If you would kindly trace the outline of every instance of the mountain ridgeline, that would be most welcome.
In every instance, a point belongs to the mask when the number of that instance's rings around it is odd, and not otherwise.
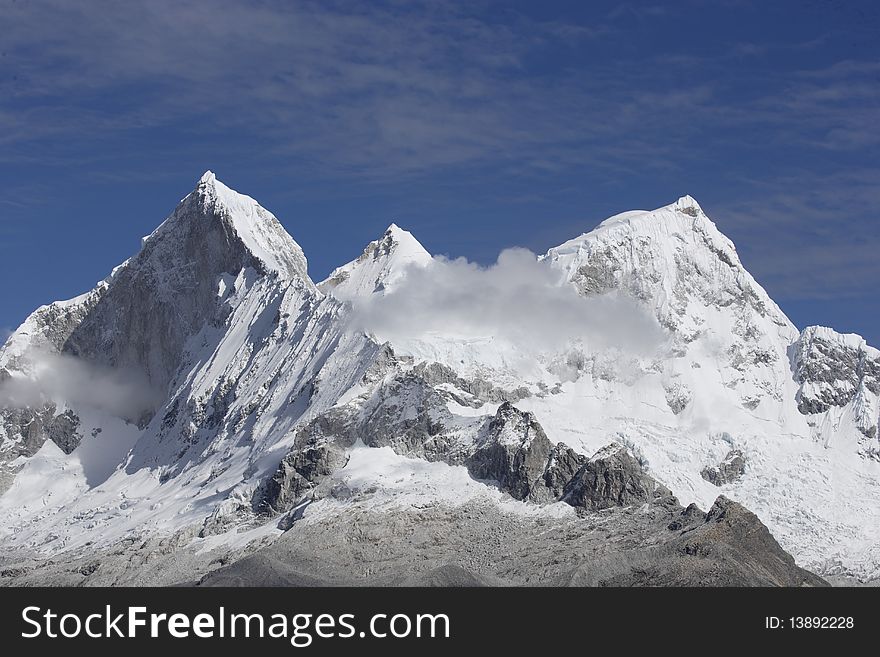
[[[880,579],[880,353],[858,337],[815,326],[799,331],[741,264],[734,247],[690,196],[653,211],[625,212],[538,257],[517,255],[485,268],[433,258],[409,232],[393,224],[357,258],[317,284],[310,279],[304,253],[273,214],[207,173],[132,256],[89,293],[36,309],[0,351],[0,583],[139,584],[383,584],[822,585],[819,575]],[[526,326],[535,336],[512,333],[507,325],[540,301],[560,310],[546,320],[573,323],[561,343],[541,341],[541,317]],[[635,314],[651,335],[635,350],[616,333]],[[433,324],[414,320],[427,303]]]

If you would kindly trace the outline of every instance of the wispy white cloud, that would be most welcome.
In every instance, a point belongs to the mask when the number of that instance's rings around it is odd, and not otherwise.
[[[752,196],[721,204],[713,213],[740,243],[746,264],[776,299],[783,300],[825,300],[862,298],[873,293],[869,281],[880,280],[880,261],[877,257],[874,216],[880,204],[880,168],[821,175],[805,170],[794,171],[788,176],[747,182],[758,192]]]
[[[162,399],[162,395],[150,385],[146,377],[134,371],[106,368],[64,355],[35,351],[30,354],[26,372],[16,372],[12,377],[0,382],[0,408],[38,407],[48,402],[65,403],[75,407],[88,406],[131,421],[138,421],[143,413],[154,408]]]
[[[653,317],[633,301],[619,296],[583,297],[570,285],[564,283],[559,272],[527,250],[509,249],[502,252],[494,265],[483,267],[462,258],[454,260],[436,258],[426,267],[411,266],[406,276],[384,295],[373,295],[359,302],[354,309],[353,327],[376,335],[380,340],[399,340],[418,339],[433,334],[452,334],[469,338],[490,338],[505,341],[523,351],[555,352],[574,342],[584,342],[593,348],[623,347],[645,353],[659,345],[663,339],[663,331]]]
[[[769,85],[756,97],[737,100],[725,87],[724,57],[700,58],[671,49],[651,55],[670,61],[668,79],[656,79],[640,59],[609,58],[572,67],[534,68],[531,62],[552,50],[589,42],[608,48],[626,33],[628,19],[655,20],[671,13],[667,5],[623,4],[586,22],[539,21],[510,10],[482,13],[458,3],[249,3],[221,0],[205,5],[156,0],[149,3],[71,3],[58,0],[36,0],[7,7],[0,109],[0,141],[9,160],[23,155],[14,145],[35,140],[104,139],[116,134],[186,121],[193,136],[225,130],[253,136],[269,154],[298,156],[313,171],[332,175],[391,176],[490,162],[513,173],[538,172],[581,165],[612,171],[646,167],[646,159],[680,165],[690,157],[693,138],[709,144],[739,135],[743,126],[769,126],[780,139],[837,148],[857,148],[876,136],[878,90],[869,72],[841,63],[821,85],[806,76]],[[757,54],[763,45],[744,41],[727,47],[730,52]],[[686,76],[688,57],[703,75]],[[676,140],[657,140],[657,134],[676,134]],[[113,97],[113,110],[105,109],[107,94]]]

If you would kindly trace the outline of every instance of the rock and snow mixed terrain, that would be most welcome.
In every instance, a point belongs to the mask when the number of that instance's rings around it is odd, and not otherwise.
[[[399,547],[415,533],[414,513],[450,539],[448,554],[468,552],[472,569],[487,545],[461,550],[486,535],[485,526],[509,526],[510,567],[486,566],[478,575],[490,583],[546,581],[597,583],[699,583],[711,562],[728,564],[706,582],[797,584],[810,577],[794,568],[776,572],[776,541],[760,533],[760,519],[799,565],[821,574],[880,579],[880,352],[857,337],[817,326],[798,331],[740,263],[733,245],[689,196],[659,210],[623,213],[536,259],[522,252],[508,253],[491,269],[432,257],[411,234],[393,225],[356,259],[316,284],[308,277],[305,254],[271,213],[207,174],[135,254],[88,294],[36,310],[0,349],[0,542],[6,582],[189,582],[264,545],[253,557],[285,582],[352,582],[353,547],[364,527],[396,527],[382,539]],[[337,555],[348,576],[276,567],[285,554],[308,564],[307,551],[331,551],[334,528],[352,535]],[[534,527],[577,538],[579,560],[551,558],[555,543],[537,546]],[[150,562],[178,554],[172,580],[148,576]],[[652,555],[667,568],[639,581],[626,568],[644,570]],[[93,566],[95,555],[117,555],[143,578],[118,565]],[[263,581],[251,565],[216,579]],[[607,546],[626,540],[626,561],[611,563]],[[477,576],[427,568],[426,580]],[[552,573],[526,554],[542,555],[561,566]],[[673,554],[696,558],[693,568],[671,560]],[[58,572],[63,562],[76,564],[74,576]],[[602,568],[587,568],[591,553]]]

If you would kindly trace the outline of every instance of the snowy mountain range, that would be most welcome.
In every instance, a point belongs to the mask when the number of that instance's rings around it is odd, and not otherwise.
[[[880,578],[880,353],[859,337],[816,326],[799,331],[741,264],[733,245],[688,195],[661,209],[622,213],[539,257],[521,250],[506,250],[490,268],[430,255],[410,233],[393,224],[357,258],[317,284],[309,278],[304,252],[270,212],[207,173],[135,254],[87,294],[36,309],[0,350],[0,551],[14,581],[39,566],[151,545],[162,554],[212,555],[210,560],[192,557],[189,579],[268,549],[289,535],[315,550],[336,550],[325,538],[378,514],[392,524],[411,514],[458,510],[454,526],[466,531],[474,508],[492,508],[524,523],[590,523],[593,549],[598,518],[615,518],[615,534],[639,535],[639,550],[678,539],[724,517],[757,517],[799,566],[824,576],[845,575],[867,581]],[[788,572],[766,580],[799,584]],[[77,582],[95,571],[87,563],[76,573]],[[142,581],[132,574],[113,582]],[[699,553],[689,542],[680,553]]]

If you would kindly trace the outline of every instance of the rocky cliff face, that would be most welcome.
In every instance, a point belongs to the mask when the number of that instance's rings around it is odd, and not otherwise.
[[[248,198],[232,192],[208,172],[161,226],[145,240],[141,252],[114,271],[103,294],[62,344],[62,350],[88,360],[102,362],[115,367],[132,367],[142,369],[156,386],[165,390],[179,369],[186,341],[207,325],[221,325],[230,307],[221,300],[234,292],[232,288],[240,275],[270,278],[312,292],[314,287],[306,273],[306,261],[299,246],[289,237],[275,217]]]
[[[848,412],[856,427],[867,440],[861,440],[865,455],[877,457],[878,451],[877,434],[878,416],[880,412],[880,351],[869,346],[858,335],[842,335],[825,327],[809,327],[803,331],[792,348],[792,358],[795,378],[799,385],[797,396],[798,408],[804,415],[810,416],[814,425],[819,425],[827,416]]]

